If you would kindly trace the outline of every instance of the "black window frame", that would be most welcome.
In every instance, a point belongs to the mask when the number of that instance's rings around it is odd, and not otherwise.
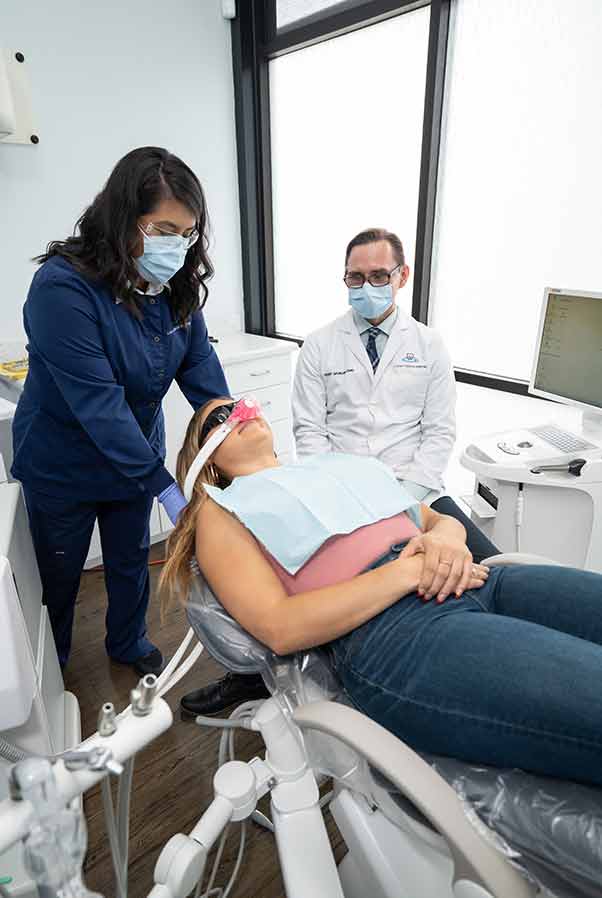
[[[427,59],[420,174],[415,248],[412,314],[416,320],[428,324],[433,245],[450,15],[453,0],[362,0],[350,6],[342,2],[279,30],[276,26],[276,0],[238,0],[237,15],[232,24],[232,43],[241,230],[245,330],[250,333],[291,340],[302,346],[303,339],[278,332],[275,325],[274,254],[272,222],[270,107],[268,66],[271,59],[425,6],[431,9]],[[528,382],[455,368],[456,381],[528,396]]]

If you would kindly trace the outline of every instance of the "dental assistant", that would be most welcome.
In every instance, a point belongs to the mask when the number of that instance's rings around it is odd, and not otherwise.
[[[65,666],[70,652],[75,601],[94,525],[98,519],[108,598],[105,646],[110,658],[133,667],[140,674],[160,672],[164,663],[160,650],[146,638],[145,616],[149,598],[149,520],[155,496],[174,522],[185,501],[165,465],[165,433],[161,401],[175,379],[194,410],[212,398],[229,394],[222,367],[209,341],[202,310],[213,270],[207,251],[208,213],[201,185],[189,166],[162,148],[146,147],[131,151],[118,162],[103,188],[77,223],[74,236],[50,243],[32,282],[24,308],[24,326],[28,337],[29,371],[13,423],[14,461],[11,473],[22,483],[47,607],[61,665]]]

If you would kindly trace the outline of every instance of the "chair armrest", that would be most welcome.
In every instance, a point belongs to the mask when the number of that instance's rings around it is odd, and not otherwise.
[[[542,556],[525,553],[511,552],[509,553],[503,553],[484,559],[481,563],[488,566],[504,566],[514,564],[549,565],[566,567],[566,565],[554,560]]]
[[[337,738],[359,753],[388,779],[421,811],[448,843],[454,862],[454,883],[462,880],[475,883],[496,898],[533,898],[537,891],[497,850],[480,836],[468,819],[455,792],[433,769],[405,744],[387,730],[356,710],[336,703],[321,701],[302,706],[295,711],[294,720],[301,730],[315,730]]]

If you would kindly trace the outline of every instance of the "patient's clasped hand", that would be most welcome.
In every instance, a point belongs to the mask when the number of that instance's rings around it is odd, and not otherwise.
[[[602,784],[602,582],[600,575],[573,569],[532,565],[492,568],[491,572],[472,562],[460,523],[416,504],[381,464],[371,459],[326,453],[301,464],[280,466],[274,454],[271,429],[261,416],[235,425],[206,458],[170,542],[163,583],[172,592],[187,589],[194,555],[215,595],[244,628],[280,655],[322,644],[354,705],[418,750],[496,766],[515,767],[564,778]],[[204,429],[213,411],[225,403],[216,399],[198,412],[191,421],[178,461],[178,480],[182,485],[200,448],[209,444],[215,429]]]

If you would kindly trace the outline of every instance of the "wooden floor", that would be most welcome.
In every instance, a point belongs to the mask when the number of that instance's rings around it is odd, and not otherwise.
[[[137,757],[133,785],[131,820],[129,897],[138,898],[148,895],[153,883],[152,874],[157,857],[165,842],[176,832],[189,832],[213,798],[212,780],[217,764],[218,733],[180,720],[178,710],[180,695],[223,675],[223,670],[204,652],[195,666],[166,697],[175,715],[174,725]],[[65,671],[65,686],[78,697],[81,710],[83,737],[96,731],[98,710],[103,702],[112,701],[118,711],[129,703],[129,692],[139,679],[130,668],[110,662],[104,651],[104,618],[106,601],[102,572],[85,572],[77,602],[72,655]],[[235,898],[280,898],[284,891],[277,861],[273,835],[250,824],[244,864],[233,894]],[[96,789],[86,794],[85,809],[89,833],[89,844],[85,873],[87,886],[108,898],[114,895],[112,868],[106,835],[100,791]],[[161,627],[156,587],[160,566],[151,566],[153,590],[147,621],[149,637],[169,659],[188,630],[183,609],[177,608],[170,612]],[[246,760],[262,752],[262,740],[254,733],[241,731],[237,738],[237,757]],[[233,827],[216,884],[225,884],[232,868],[238,847],[238,827]],[[343,849],[331,819],[329,825],[338,858]],[[163,558],[163,544],[153,547],[151,558]]]

